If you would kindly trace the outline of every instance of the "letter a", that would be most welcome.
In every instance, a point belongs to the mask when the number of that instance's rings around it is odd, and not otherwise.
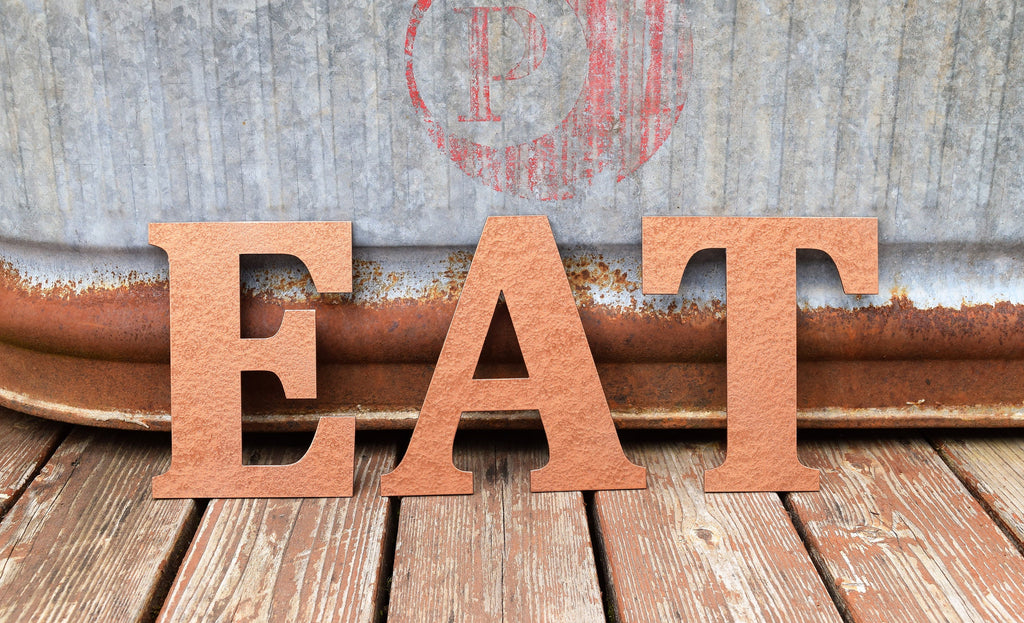
[[[346,222],[298,223],[162,223],[150,225],[150,242],[168,253],[170,292],[170,357],[172,430],[172,457],[169,471],[153,479],[154,498],[275,497],[339,497],[352,495],[354,460],[354,418],[322,417],[309,450],[299,462],[289,465],[243,465],[240,371],[265,370],[278,374],[288,398],[312,398],[316,396],[314,310],[286,310],[277,335],[264,339],[240,338],[239,254],[290,254],[304,261],[321,292],[346,292],[351,290],[351,224]]]
[[[381,495],[392,496],[470,494],[473,490],[472,473],[459,470],[452,463],[453,442],[462,411],[539,410],[548,440],[549,464],[531,474],[531,491],[559,491],[645,488],[646,470],[631,463],[623,453],[547,218],[543,216],[488,218],[406,454],[397,469],[381,478]],[[529,375],[528,379],[473,379],[474,374],[496,302],[503,292]]]
[[[643,293],[676,294],[686,265],[693,253],[706,248],[726,248],[727,291],[727,457],[721,467],[705,472],[705,492],[749,491],[818,491],[819,473],[800,464],[797,454],[796,385],[796,248],[810,248],[824,251],[834,258],[846,293],[872,294],[877,292],[877,220],[869,218],[791,218],[647,217],[643,219]]]

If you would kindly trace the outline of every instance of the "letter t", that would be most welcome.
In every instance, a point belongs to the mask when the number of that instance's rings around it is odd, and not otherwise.
[[[694,252],[707,248],[725,248],[727,284],[727,458],[721,466],[705,473],[705,491],[806,491],[819,489],[819,473],[798,462],[796,440],[796,248],[816,248],[829,254],[836,264],[846,293],[872,294],[877,292],[877,219],[868,218],[790,218],[644,217],[643,222],[643,291],[647,294],[673,294],[678,292],[685,267]]]

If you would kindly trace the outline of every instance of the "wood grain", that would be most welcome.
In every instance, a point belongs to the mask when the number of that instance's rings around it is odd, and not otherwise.
[[[822,470],[821,492],[792,494],[788,500],[831,587],[853,620],[898,622],[943,621],[1015,621],[1024,607],[1024,558],[950,471],[929,444],[920,438],[902,439],[856,438],[842,441],[822,441],[804,445],[801,457],[805,464]]]
[[[594,493],[600,547],[618,622],[714,621],[841,621],[838,613],[776,493],[703,494],[702,473],[725,459],[721,443],[686,444],[666,442],[628,444],[625,449],[630,459],[648,469],[648,490],[635,491],[606,491]]]
[[[8,510],[13,502],[28,485],[33,476],[51,454],[68,427],[62,425],[28,416],[0,407],[0,517]]]
[[[74,429],[0,524],[0,620],[21,621],[135,621],[149,616],[151,602],[165,580],[164,575],[197,518],[195,503],[190,500],[153,500],[150,495],[150,480],[169,466],[170,446],[166,436]]]
[[[379,475],[392,469],[396,453],[395,443],[360,443],[357,448],[353,498],[211,500],[161,613],[159,621],[235,620],[240,621],[374,621],[388,525],[388,500],[377,495]],[[297,460],[306,449],[278,443],[257,448],[254,463],[277,463]]]
[[[582,496],[579,492],[529,493],[529,469],[542,467],[548,455],[540,444],[490,444],[478,440],[467,447],[456,444],[455,465],[475,472],[475,493],[468,496],[402,498],[388,620],[393,623],[415,621],[427,623],[469,621],[541,621],[574,623],[605,620]]]
[[[1024,437],[1018,433],[1006,433],[1002,435],[987,433],[939,437],[936,441],[939,451],[959,478],[982,503],[988,509],[995,514],[1020,545],[1024,544]]]

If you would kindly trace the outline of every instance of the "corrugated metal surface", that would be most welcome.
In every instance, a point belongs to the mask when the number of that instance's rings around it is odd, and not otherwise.
[[[1024,15],[1019,0],[992,0],[985,3],[785,0],[611,3],[605,21],[593,24],[594,3],[578,3],[576,20],[563,2],[518,1],[548,22],[548,54],[535,75],[494,87],[491,101],[501,123],[466,122],[450,132],[501,147],[549,131],[594,81],[580,85],[589,63],[620,82],[606,86],[609,124],[598,133],[605,141],[618,137],[651,101],[652,62],[667,66],[658,77],[687,75],[684,107],[663,143],[643,166],[617,183],[620,168],[609,164],[572,174],[573,199],[546,202],[494,190],[462,170],[437,148],[409,93],[406,44],[415,4],[410,1],[124,2],[42,3],[4,0],[0,8],[4,71],[0,73],[0,230],[9,238],[92,247],[145,247],[147,222],[171,220],[353,220],[356,246],[473,245],[488,214],[549,214],[557,239],[564,244],[637,244],[641,214],[878,216],[883,243],[1021,243],[1024,232],[1018,213],[1024,201]],[[457,9],[473,5],[452,0],[428,6],[411,57],[424,93],[435,82],[437,119],[455,119],[470,106],[469,15]],[[523,54],[522,36],[493,26],[495,74]],[[578,39],[595,45],[612,38],[595,59]],[[683,99],[666,93],[654,101],[671,109]],[[563,157],[578,160],[590,146],[578,146]],[[492,137],[477,136],[489,124],[501,127]],[[661,21],[645,13],[659,6],[667,12]],[[661,39],[651,39],[653,23],[661,23]],[[520,84],[529,92],[500,93]]]

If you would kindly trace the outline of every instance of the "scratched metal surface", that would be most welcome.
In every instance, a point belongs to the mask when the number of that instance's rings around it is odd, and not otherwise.
[[[404,1],[143,2],[40,3],[0,2],[0,232],[4,238],[89,247],[143,248],[148,221],[299,218],[353,220],[356,246],[472,245],[488,214],[547,214],[563,244],[636,244],[642,214],[878,216],[882,242],[1024,242],[1024,222],[1016,216],[1024,202],[1024,16],[1020,0],[966,3],[950,0],[915,3],[792,0],[582,3],[536,0],[508,2],[523,11],[489,11],[487,54],[481,53],[480,20],[466,0]],[[530,23],[525,14],[536,15],[546,41]],[[491,116],[481,111],[486,87]],[[518,65],[521,78],[505,79]]]

